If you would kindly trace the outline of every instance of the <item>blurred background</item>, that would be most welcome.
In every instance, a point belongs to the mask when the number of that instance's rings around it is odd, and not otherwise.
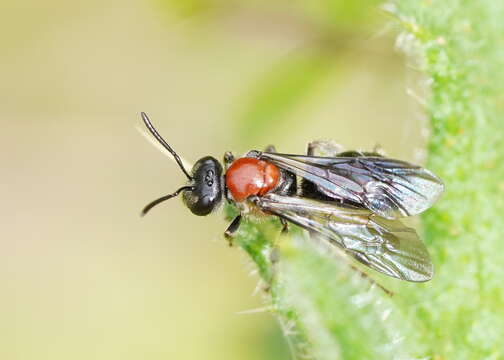
[[[267,313],[239,314],[262,306],[260,295],[253,295],[258,279],[241,249],[229,248],[221,235],[227,225],[220,212],[206,218],[195,218],[178,199],[164,204],[142,219],[138,212],[148,201],[177,189],[185,179],[174,163],[143,139],[135,127],[142,125],[138,112],[145,110],[163,135],[183,157],[192,162],[207,154],[220,158],[227,149],[239,154],[274,143],[282,152],[304,152],[308,140],[332,138],[347,148],[370,149],[378,144],[394,157],[421,162],[424,132],[420,106],[406,92],[422,92],[411,88],[418,76],[395,49],[396,34],[388,15],[373,1],[316,0],[306,1],[139,0],[70,2],[59,0],[0,1],[0,71],[1,167],[0,316],[0,359],[288,359],[288,350],[273,316]]]

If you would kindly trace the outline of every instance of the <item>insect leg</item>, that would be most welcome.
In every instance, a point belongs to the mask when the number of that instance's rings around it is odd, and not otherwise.
[[[288,221],[283,218],[279,217],[281,218],[279,218],[282,225],[282,228],[281,233],[283,234],[287,234],[288,232]]]
[[[343,146],[334,142],[335,141],[329,141],[317,140],[309,143],[307,147],[307,156],[313,156],[334,157],[339,153],[343,151]]]
[[[375,285],[388,295],[392,297],[394,294],[394,293],[378,283],[373,279],[366,273],[355,266],[351,264],[350,263],[350,268],[355,271],[363,278],[367,280],[372,284],[370,285]]]
[[[289,224],[287,220],[280,216],[277,216],[280,221],[282,228],[281,233],[282,235],[287,234],[288,230],[288,226]],[[261,198],[257,196],[253,196],[248,199],[256,205],[260,207],[261,207]]]
[[[233,161],[234,163],[235,158],[231,151],[226,151],[224,154],[223,161],[226,170]]]
[[[333,253],[338,259],[342,259],[348,264],[349,268],[358,273],[360,277],[367,280],[372,286],[376,286],[389,296],[393,296],[395,294],[383,286],[376,281],[365,272],[353,264],[351,259],[347,256],[338,251],[334,251]],[[316,242],[320,239],[317,233],[309,231],[310,238]],[[349,248],[344,247],[345,251]]]
[[[394,293],[383,286],[376,281],[365,272],[360,269],[356,266],[352,264],[348,257],[344,256],[341,256],[348,264],[351,269],[359,274],[361,278],[366,279],[371,285],[371,286],[375,285],[376,286],[389,296],[393,296],[395,294]]]
[[[385,157],[387,155],[385,150],[381,145],[377,143],[374,147],[372,153],[377,154],[381,157]]]
[[[282,228],[280,234],[273,240],[272,245],[272,250],[269,257],[272,265],[275,266],[275,265],[279,260],[279,252],[278,245],[281,240],[287,235],[288,231],[288,225],[289,225],[288,221],[281,217],[278,217],[282,226]]]
[[[233,236],[234,234],[238,229],[240,225],[242,215],[237,215],[228,227],[224,233],[224,237],[227,239],[230,247],[233,246]]]
[[[277,151],[276,152],[276,147],[273,145],[268,145],[265,149],[264,151],[270,153],[276,153]]]

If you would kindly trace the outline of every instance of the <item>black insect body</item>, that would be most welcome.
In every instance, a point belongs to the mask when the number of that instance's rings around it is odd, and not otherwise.
[[[231,223],[225,234],[230,237],[238,228],[242,216],[254,210],[264,214],[278,216],[284,224],[290,222],[298,225],[341,249],[358,261],[384,274],[407,281],[422,282],[432,278],[433,268],[426,248],[414,230],[401,223],[400,218],[419,214],[433,205],[443,192],[444,186],[439,178],[426,169],[403,161],[386,158],[376,153],[344,152],[329,142],[311,142],[306,155],[277,154],[272,147],[263,152],[254,150],[237,159],[229,152],[224,155],[224,170],[217,160],[211,157],[205,157],[196,162],[190,174],[184,167],[179,157],[157,132],[146,115],[142,113],[143,122],[156,139],[172,154],[189,181],[174,193],[157,199],[145,207],[142,214],[146,214],[152,207],[183,192],[183,199],[188,208],[196,215],[207,215],[217,208],[223,199],[237,206],[241,213]]]

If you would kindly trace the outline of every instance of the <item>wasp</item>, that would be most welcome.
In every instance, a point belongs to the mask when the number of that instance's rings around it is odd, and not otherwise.
[[[159,203],[182,194],[183,201],[193,214],[203,216],[210,214],[224,201],[236,205],[240,214],[231,222],[224,235],[230,237],[238,230],[242,217],[261,214],[278,217],[287,231],[288,222],[297,225],[340,249],[359,262],[385,275],[411,282],[422,282],[430,280],[433,275],[433,266],[428,252],[415,230],[404,225],[400,219],[418,214],[430,208],[444,192],[444,185],[440,178],[425,168],[403,161],[384,157],[376,152],[344,151],[330,142],[315,141],[309,144],[306,155],[283,154],[270,147],[263,151],[251,150],[244,157],[236,158],[229,152],[225,152],[223,166],[215,157],[205,156],[197,161],[189,173],[179,156],[157,131],[145,113],[141,113],[144,124],[157,141],[171,154],[189,182],[173,193],[152,201],[142,211],[143,216]]]

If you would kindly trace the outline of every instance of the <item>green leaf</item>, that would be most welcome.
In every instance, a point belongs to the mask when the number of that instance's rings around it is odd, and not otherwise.
[[[423,332],[423,341],[430,346],[429,354],[435,358],[458,359],[495,359],[504,357],[502,337],[504,333],[504,289],[501,281],[504,277],[502,242],[502,222],[499,215],[504,212],[504,191],[502,180],[504,175],[503,110],[502,104],[503,82],[502,67],[504,63],[502,48],[504,29],[504,4],[500,1],[487,0],[474,2],[452,0],[448,1],[396,1],[393,11],[410,34],[408,48],[413,48],[427,77],[432,83],[428,106],[432,135],[428,144],[429,156],[428,166],[445,180],[446,192],[441,202],[424,216],[425,236],[435,260],[437,271],[434,281],[421,294],[414,288],[409,288],[407,294],[414,301],[418,301],[415,312]]]

